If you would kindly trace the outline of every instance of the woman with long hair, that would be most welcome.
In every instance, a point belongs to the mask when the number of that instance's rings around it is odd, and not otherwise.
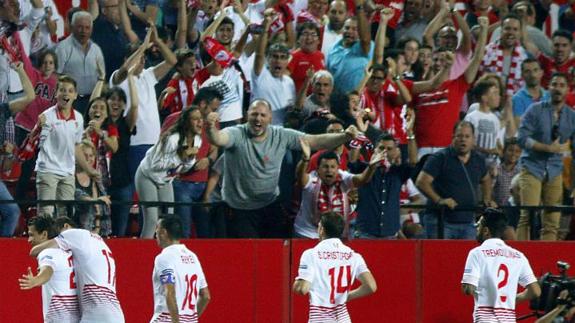
[[[202,135],[203,120],[200,110],[196,105],[182,111],[176,124],[160,136],[160,140],[149,150],[137,169],[135,179],[136,189],[141,202],[173,202],[174,198],[172,180],[177,176],[190,170],[196,162],[196,156],[202,141]],[[143,206],[143,226],[140,238],[153,238],[155,227],[159,214],[159,208]]]

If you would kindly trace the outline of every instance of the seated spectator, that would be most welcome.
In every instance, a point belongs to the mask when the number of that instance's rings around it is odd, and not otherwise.
[[[180,174],[188,171],[198,162],[196,158],[202,139],[193,128],[197,123],[196,117],[200,114],[197,107],[192,107],[183,111],[176,125],[161,135],[160,140],[147,152],[136,173],[136,188],[140,201],[147,202],[174,202],[174,195],[171,181]],[[143,206],[143,226],[140,238],[153,238],[155,228],[159,215],[159,207]]]
[[[342,216],[346,224],[343,237],[349,236],[349,217],[351,210],[347,194],[351,190],[368,183],[385,156],[383,151],[373,154],[368,167],[360,174],[354,175],[339,168],[339,159],[336,153],[331,151],[323,152],[319,157],[317,170],[308,174],[306,167],[310,159],[310,148],[305,139],[299,139],[302,150],[302,159],[297,166],[297,179],[302,188],[302,203],[294,223],[295,237],[318,239],[317,226],[321,214],[328,212],[334,212]]]
[[[109,236],[112,232],[110,214],[111,200],[100,180],[94,179],[85,171],[81,169],[77,169],[75,176],[75,199],[81,201],[100,201],[105,203],[91,205],[83,204],[75,207],[75,217],[79,227],[90,231],[103,237]],[[80,143],[80,148],[86,160],[89,164],[95,164],[97,155],[96,148],[88,138]]]

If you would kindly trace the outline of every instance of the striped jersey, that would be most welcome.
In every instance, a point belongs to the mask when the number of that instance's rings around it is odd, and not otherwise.
[[[346,306],[347,296],[356,278],[361,274],[368,271],[366,264],[362,256],[346,246],[337,237],[320,241],[314,248],[306,250],[301,256],[297,280],[305,280],[311,284],[310,293],[310,303],[309,322],[335,322],[340,323],[351,322]]]
[[[80,312],[73,267],[72,254],[59,249],[50,248],[42,251],[38,256],[38,268],[49,267],[54,271],[49,281],[42,286],[43,314],[45,323],[65,323],[80,322]]]
[[[462,282],[476,287],[474,315],[474,322],[478,323],[489,322],[516,322],[515,309],[515,301],[518,284],[524,287],[537,281],[527,259],[522,253],[507,245],[500,239],[493,238],[485,241],[479,246],[470,251],[466,262]]]
[[[172,322],[167,305],[166,300],[165,285],[170,283],[174,285],[180,323],[193,323],[198,322],[198,317],[196,307],[200,290],[207,287],[207,282],[200,263],[198,257],[183,244],[175,244],[164,248],[160,254],[155,259],[153,275],[154,303],[154,314],[150,323],[168,322]]]
[[[124,318],[122,310],[116,295],[116,267],[112,252],[100,236],[83,229],[69,229],[62,232],[55,239],[61,249],[65,251],[71,252],[74,262],[75,276],[77,280],[77,287],[80,292],[80,306],[82,310],[82,323],[120,323],[124,322]]]

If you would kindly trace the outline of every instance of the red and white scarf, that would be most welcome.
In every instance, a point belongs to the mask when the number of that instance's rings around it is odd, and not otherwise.
[[[519,45],[515,46],[511,55],[511,62],[507,79],[505,80],[506,93],[511,96],[519,90],[523,85],[523,80],[521,74],[521,62],[527,58],[525,50]],[[500,76],[503,75],[504,60],[503,49],[501,46],[499,41],[488,44],[486,50],[486,54],[481,64],[481,73],[494,73]]]
[[[328,185],[322,182],[318,193],[317,202],[317,210],[316,215],[319,223],[319,216],[324,213],[330,211],[334,212],[343,216],[345,215],[345,195],[341,188],[342,182],[341,176],[338,174],[334,184]]]

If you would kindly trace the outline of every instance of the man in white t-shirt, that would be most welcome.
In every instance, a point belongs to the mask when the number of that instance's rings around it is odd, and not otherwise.
[[[116,267],[112,252],[100,236],[83,229],[76,229],[73,221],[66,217],[60,217],[55,220],[55,229],[61,233],[56,237],[34,246],[30,252],[31,256],[38,256],[42,251],[52,248],[57,248],[73,254],[75,274],[80,301],[82,323],[124,323],[124,316],[119,302],[116,295]]]
[[[305,295],[310,294],[310,303],[309,322],[351,322],[345,302],[374,293],[377,289],[377,285],[362,256],[343,244],[340,239],[344,228],[344,219],[339,215],[332,212],[322,214],[318,229],[320,241],[314,248],[304,251],[301,257],[298,273],[293,286],[293,290],[296,294]],[[361,284],[357,289],[351,289],[355,279],[360,280]]]
[[[71,323],[80,321],[80,311],[78,299],[72,258],[72,254],[63,250],[50,248],[46,249],[39,253],[38,258],[38,273],[34,276],[31,269],[19,279],[20,289],[24,290],[28,290],[38,286],[42,286],[42,292],[43,312],[44,322],[62,322]],[[28,242],[33,246],[37,245],[54,237],[53,218],[46,216],[37,216],[30,220],[28,226]]]
[[[541,289],[527,259],[522,253],[507,245],[501,239],[507,227],[507,217],[503,212],[495,209],[487,209],[479,221],[478,232],[478,240],[482,245],[471,250],[468,255],[462,280],[462,292],[467,295],[473,295],[475,300],[474,317],[474,322],[478,323],[485,322],[516,322],[515,313],[515,303],[536,298],[541,294]],[[517,293],[517,284],[526,288],[522,293]]]
[[[152,279],[154,292],[154,313],[150,323],[169,322],[196,322],[206,308],[210,300],[210,295],[206,280],[198,257],[183,244],[179,241],[183,236],[183,229],[181,221],[177,216],[167,216],[160,219],[156,227],[156,241],[163,250],[155,259]]]

